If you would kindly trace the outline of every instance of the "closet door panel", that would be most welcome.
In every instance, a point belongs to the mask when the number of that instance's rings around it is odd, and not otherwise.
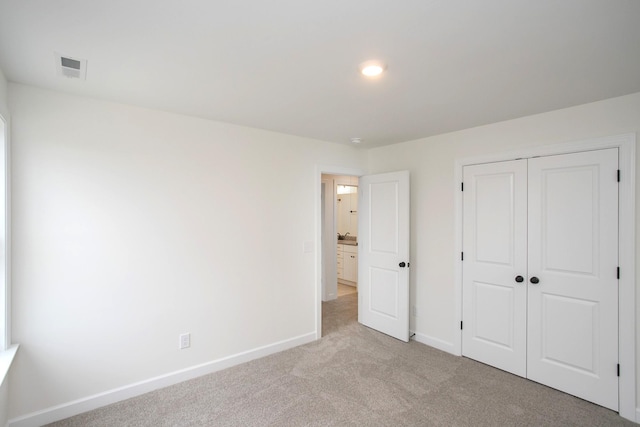
[[[526,275],[526,159],[507,162],[468,166],[464,168],[463,219],[464,225],[463,247],[464,251],[463,272],[463,338],[462,349],[463,355],[521,376],[526,376],[526,283],[516,281],[516,277]]]
[[[617,148],[597,151],[529,159],[528,168],[528,273],[528,332],[527,376],[531,379],[612,409],[618,410],[618,381],[617,374],[618,352],[618,284],[617,277],[618,255],[618,190],[617,179],[618,157]]]

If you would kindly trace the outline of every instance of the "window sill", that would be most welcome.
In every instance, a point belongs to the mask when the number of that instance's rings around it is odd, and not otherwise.
[[[8,374],[9,370],[17,352],[20,345],[16,344],[9,347],[9,348],[4,351],[0,352],[0,385],[3,384]]]

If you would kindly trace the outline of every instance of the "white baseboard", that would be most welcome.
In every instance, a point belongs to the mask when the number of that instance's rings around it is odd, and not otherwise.
[[[9,420],[8,427],[37,427],[73,416],[146,393],[188,380],[276,353],[311,342],[316,340],[316,333],[314,332],[265,346],[177,371],[90,396],[39,411]]]
[[[456,352],[455,346],[451,343],[440,339],[416,332],[414,337],[415,341],[419,342],[423,344],[427,345],[454,355],[458,355],[459,356]]]

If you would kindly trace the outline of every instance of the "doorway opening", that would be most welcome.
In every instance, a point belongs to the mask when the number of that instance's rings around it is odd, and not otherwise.
[[[321,174],[321,234],[322,238],[321,299],[321,331],[322,337],[328,335],[358,320],[358,249],[358,176],[348,175]]]

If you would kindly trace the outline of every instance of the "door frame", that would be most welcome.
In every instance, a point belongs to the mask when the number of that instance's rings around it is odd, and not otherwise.
[[[464,166],[483,163],[495,162],[540,156],[556,155],[610,148],[619,148],[619,168],[621,172],[621,179],[619,185],[619,262],[620,266],[619,293],[619,320],[618,324],[620,373],[619,382],[619,413],[622,417],[636,421],[636,348],[635,236],[635,187],[636,133],[628,133],[619,135],[519,149],[513,151],[456,159],[455,163],[454,180],[455,202],[454,261],[455,319],[453,349],[454,354],[461,356],[462,342],[462,334],[459,326],[462,319],[462,261],[460,256],[463,246],[462,211],[463,207],[461,186]]]
[[[316,274],[315,281],[315,340],[322,338],[322,275],[324,271],[324,267],[322,261],[323,256],[322,233],[323,226],[322,209],[322,174],[337,175],[345,175],[361,177],[366,172],[362,169],[328,165],[316,165],[314,182],[315,212],[315,260],[315,270]],[[333,244],[334,254],[333,259],[336,258],[335,251],[336,245]]]

